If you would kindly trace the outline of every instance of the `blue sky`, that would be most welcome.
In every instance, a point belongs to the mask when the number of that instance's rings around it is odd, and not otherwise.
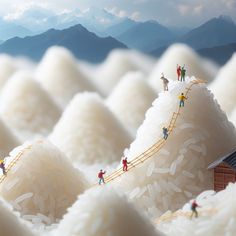
[[[47,10],[57,12],[68,11],[77,8],[84,10],[92,6],[103,8],[119,16],[128,16],[137,20],[145,20],[154,19],[165,25],[190,26],[196,26],[215,16],[224,15],[228,15],[232,17],[235,22],[236,20],[236,0],[96,0],[98,1],[90,0],[54,0],[40,1],[40,4],[36,3],[39,1],[25,0],[0,0],[0,15],[7,18],[18,17],[27,9],[34,6],[39,5]]]

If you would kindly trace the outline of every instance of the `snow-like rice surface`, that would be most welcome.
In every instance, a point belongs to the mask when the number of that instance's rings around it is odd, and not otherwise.
[[[131,143],[132,139],[129,133],[121,124],[115,116],[104,104],[103,100],[95,93],[83,93],[75,96],[64,112],[49,138],[56,146],[66,153],[69,158],[74,162],[78,161],[83,163],[90,164],[102,162],[111,163],[115,161],[119,161],[125,148]]]
[[[9,127],[0,119],[0,138],[1,142],[0,143],[0,156],[2,160],[5,156],[7,156],[10,151],[21,143],[19,141],[16,137],[11,131]]]
[[[22,152],[21,158],[19,160],[7,174],[7,177],[0,187],[0,195],[7,201],[11,203],[15,210],[19,211],[22,217],[33,222],[37,221],[38,223],[51,224],[62,217],[65,213],[67,208],[73,204],[77,196],[83,192],[88,186],[87,182],[81,173],[72,167],[67,158],[55,147],[51,143],[44,141],[36,141],[31,144],[26,143],[22,146],[18,147],[11,152],[9,157],[6,160],[6,166],[7,166]]]
[[[129,52],[126,50],[113,50],[109,55],[105,61],[101,64],[99,68],[98,67],[95,75],[96,81],[96,82],[100,88],[104,91],[105,94],[109,94],[111,91],[119,81],[127,72],[140,70],[138,65],[136,65],[134,61],[130,58]]]
[[[50,133],[54,125],[58,120],[61,114],[61,110],[55,103],[45,90],[41,88],[40,84],[33,80],[33,76],[29,73],[25,72],[17,72],[12,78],[8,80],[2,91],[1,96],[0,113],[6,123],[14,130],[17,135],[24,141],[28,139],[33,138],[38,135],[46,136]]]
[[[66,48],[55,46],[48,49],[42,60],[38,66],[36,73],[36,76],[38,80],[42,85],[51,95],[58,103],[61,107],[65,107],[75,94],[81,91],[96,91],[95,87],[82,73],[78,68],[77,63],[76,65],[76,60]]]
[[[144,73],[136,72],[130,72],[124,76],[114,89],[108,98],[106,102],[108,106],[116,115],[121,121],[126,128],[134,135],[136,135],[137,128],[141,125],[145,117],[145,114],[147,110],[151,105],[154,100],[157,96],[156,92],[149,86],[145,79]]]
[[[180,217],[175,218],[171,221],[166,221],[160,222],[157,226],[160,230],[164,231],[168,236],[187,236],[191,235],[196,236],[214,236],[218,235],[225,236],[234,236],[236,231],[236,197],[235,199],[236,191],[236,184],[230,183],[226,189],[215,194],[213,194],[213,191],[207,191],[200,194],[197,198],[197,203],[201,206],[198,208],[199,216],[197,219],[195,218],[191,220],[189,217]],[[186,203],[180,212],[190,212],[190,204]]]
[[[0,54],[0,84],[0,88],[1,90],[5,83],[10,77],[17,69],[15,62],[13,58],[5,54]]]
[[[129,194],[131,199],[142,209],[152,217],[156,217],[167,210],[174,210],[178,208],[187,201],[206,189],[212,188],[213,182],[213,175],[212,171],[207,170],[207,166],[213,161],[235,148],[236,140],[236,133],[232,124],[228,121],[226,116],[221,110],[219,106],[214,100],[213,96],[204,85],[195,85],[190,92],[184,108],[181,109],[181,114],[177,120],[176,127],[164,146],[160,151],[147,161],[121,177],[117,183],[121,188]],[[189,86],[189,83],[179,83],[175,82],[176,84],[170,93],[161,93],[158,99],[154,100],[153,107],[147,111],[145,120],[138,130],[136,139],[131,145],[127,154],[128,160],[131,160],[162,138],[162,127],[169,124],[172,114],[177,109],[179,102],[178,97],[181,92],[184,92],[184,88]]]
[[[229,115],[230,115],[233,110],[236,106],[235,107],[236,99],[236,92],[235,94],[236,88],[236,82],[235,84],[236,78],[236,53],[234,53],[232,57],[220,70],[217,76],[210,86],[209,88],[211,89],[220,105],[225,112]]]
[[[0,235],[3,236],[31,236],[35,235],[34,233],[30,231],[29,227],[27,224],[27,222],[25,222],[21,219],[19,213],[13,211],[12,207],[2,199],[0,199]]]
[[[98,187],[90,190],[81,195],[77,201],[69,210],[60,223],[58,228],[51,234],[54,236],[102,236],[106,235],[117,236],[156,236],[161,235],[160,233],[155,231],[154,227],[136,210],[132,204],[127,201],[126,197],[117,194],[113,189],[105,187]]]
[[[151,84],[158,92],[162,90],[162,82],[160,79],[162,73],[164,73],[165,77],[177,80],[177,64],[183,66],[185,65],[186,71],[187,76],[194,76],[203,79],[207,81],[211,81],[214,77],[216,72],[212,73],[212,69],[208,69],[205,65],[204,60],[197,55],[191,48],[186,45],[182,44],[174,44],[168,48],[159,60],[151,73],[149,80]]]
[[[232,113],[229,118],[229,119],[234,125],[236,128],[236,107],[232,112]]]

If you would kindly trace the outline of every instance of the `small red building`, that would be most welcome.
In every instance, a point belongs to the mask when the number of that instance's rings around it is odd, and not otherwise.
[[[214,169],[214,190],[216,191],[220,191],[224,189],[228,184],[228,183],[232,182],[232,183],[236,182],[236,150],[234,150],[234,151],[219,159],[214,162],[208,166],[208,169]]]

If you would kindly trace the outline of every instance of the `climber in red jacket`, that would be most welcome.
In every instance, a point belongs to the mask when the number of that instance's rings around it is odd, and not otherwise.
[[[191,212],[192,210],[191,218],[192,218],[194,214],[196,218],[198,217],[198,213],[196,208],[199,207],[199,206],[196,201],[197,200],[193,200],[193,202],[191,204]]]
[[[106,171],[103,171],[102,168],[98,174],[99,181],[99,185],[103,184],[101,183],[105,184],[104,177],[104,173],[105,175]]]
[[[127,157],[122,160],[123,167],[123,171],[128,171],[128,164],[129,164],[131,163],[127,161]]]

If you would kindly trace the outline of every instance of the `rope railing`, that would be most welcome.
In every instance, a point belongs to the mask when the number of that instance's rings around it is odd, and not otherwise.
[[[154,221],[155,224],[158,224],[168,222],[173,220],[179,217],[183,217],[190,218],[191,220],[192,212],[190,211],[181,211],[179,210],[173,213],[172,212],[166,213],[161,216],[155,220]],[[198,216],[200,217],[205,215],[210,216],[211,216],[215,215],[218,211],[218,210],[214,208],[209,208],[211,209],[199,210],[198,212]]]

